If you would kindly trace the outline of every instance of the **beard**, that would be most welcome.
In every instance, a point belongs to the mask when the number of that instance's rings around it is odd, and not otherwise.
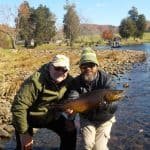
[[[86,82],[90,82],[96,79],[97,73],[94,73],[90,74],[85,74],[84,73],[83,78]]]

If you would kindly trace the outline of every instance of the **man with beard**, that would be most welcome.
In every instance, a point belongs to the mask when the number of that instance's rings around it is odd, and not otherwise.
[[[83,141],[79,144],[80,148],[78,149],[89,150],[107,150],[108,148],[107,144],[110,137],[110,133],[111,129],[112,126],[115,121],[114,113],[116,110],[116,104],[109,104],[104,102],[103,108],[101,107],[80,114],[81,128],[81,136]],[[79,64],[80,70],[81,70],[81,74],[75,78],[73,82],[70,90],[71,90],[68,96],[69,99],[74,99],[78,98],[80,94],[86,93],[95,90],[112,88],[112,84],[110,76],[104,72],[98,69],[99,65],[99,63],[97,59],[96,54],[91,48],[87,48],[83,50]]]

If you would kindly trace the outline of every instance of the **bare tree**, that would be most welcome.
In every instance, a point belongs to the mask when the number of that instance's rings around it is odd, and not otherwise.
[[[0,22],[2,22],[2,24],[0,26],[0,31],[9,36],[11,40],[13,50],[14,49],[16,48],[15,42],[17,33],[17,29],[15,27],[15,18],[17,13],[16,12],[17,9],[13,8],[9,8],[9,6],[7,5],[0,5]]]

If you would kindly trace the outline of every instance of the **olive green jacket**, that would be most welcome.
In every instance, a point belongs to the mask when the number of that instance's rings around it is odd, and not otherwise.
[[[65,93],[66,93],[68,85],[72,80],[72,76],[68,75],[67,79],[62,82],[62,83],[58,85],[54,83],[50,76],[48,69],[49,64],[45,64],[36,72],[26,80],[25,81],[16,95],[13,103],[12,106],[13,124],[16,130],[20,133],[24,133],[28,130],[29,126],[28,120],[28,116],[37,117],[39,117],[39,121],[43,119],[43,117],[47,120],[52,120],[53,116],[53,114],[49,111],[50,105],[50,104],[54,103],[58,103],[58,101],[62,100]]]

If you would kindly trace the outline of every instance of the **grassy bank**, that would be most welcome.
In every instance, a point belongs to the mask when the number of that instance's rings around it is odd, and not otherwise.
[[[80,42],[80,45],[86,45],[84,46],[89,45],[96,45],[96,44],[100,45],[104,45],[108,43],[107,40],[105,42],[100,35],[92,35],[90,36],[82,36],[78,38],[77,43],[79,44]],[[139,38],[134,39],[133,37],[129,38],[126,40],[127,39],[122,39],[121,42],[122,45],[126,45],[137,44],[146,43],[150,43],[150,32],[145,32],[142,39],[137,39]],[[118,36],[117,34],[116,36]]]

